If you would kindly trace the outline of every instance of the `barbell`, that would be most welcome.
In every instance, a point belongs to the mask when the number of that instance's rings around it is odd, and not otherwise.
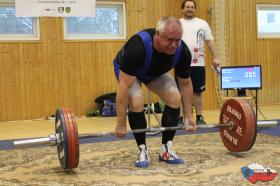
[[[242,152],[250,150],[254,144],[256,139],[257,129],[259,127],[271,127],[279,125],[280,120],[275,120],[257,121],[253,109],[248,102],[242,99],[236,99],[228,99],[223,105],[220,113],[219,124],[215,124],[204,126],[199,125],[197,129],[204,128],[220,128],[220,134],[225,147],[232,152]],[[22,147],[46,144],[53,146],[57,146],[57,152],[60,163],[63,170],[70,170],[78,167],[80,154],[79,151],[79,139],[116,135],[114,132],[108,132],[78,135],[78,131],[76,122],[73,113],[70,109],[66,108],[67,109],[57,109],[55,116],[55,134],[51,134],[47,137],[41,138],[23,139],[14,141],[15,147]],[[128,133],[158,132],[173,130],[184,130],[189,126],[183,126],[179,125],[175,127],[153,127],[128,131]]]

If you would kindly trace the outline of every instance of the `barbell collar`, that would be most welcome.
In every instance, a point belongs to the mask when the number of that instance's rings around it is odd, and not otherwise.
[[[17,147],[23,147],[33,145],[43,145],[47,144],[52,146],[56,146],[58,141],[58,137],[56,136],[59,134],[52,134],[47,137],[39,138],[35,138],[22,140],[18,140],[14,141],[14,145]]]

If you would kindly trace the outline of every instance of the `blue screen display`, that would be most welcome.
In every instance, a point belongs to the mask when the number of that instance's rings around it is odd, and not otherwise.
[[[261,66],[257,65],[259,66],[245,66],[225,67],[221,67],[221,89],[260,89],[262,86],[261,67]]]

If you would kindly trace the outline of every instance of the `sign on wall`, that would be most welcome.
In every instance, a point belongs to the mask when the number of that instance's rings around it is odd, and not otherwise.
[[[73,17],[77,16],[77,17],[81,16],[88,17],[94,17],[95,15],[95,10],[96,0],[16,0],[15,3],[16,12],[16,16],[21,17],[38,17],[42,16],[59,17]]]

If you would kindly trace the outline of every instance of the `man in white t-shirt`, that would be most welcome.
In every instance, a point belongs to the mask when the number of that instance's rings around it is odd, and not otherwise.
[[[205,52],[204,43],[205,41],[213,57],[212,62],[213,66],[216,67],[220,66],[217,56],[216,46],[214,40],[211,30],[207,22],[199,18],[195,17],[196,3],[194,0],[184,0],[181,5],[183,16],[180,20],[183,28],[183,34],[182,39],[187,45],[192,54],[191,71],[190,75],[192,80],[193,86],[194,95],[193,104],[195,108],[196,114],[196,121],[197,125],[201,125],[206,124],[202,115],[202,93],[205,89]]]

